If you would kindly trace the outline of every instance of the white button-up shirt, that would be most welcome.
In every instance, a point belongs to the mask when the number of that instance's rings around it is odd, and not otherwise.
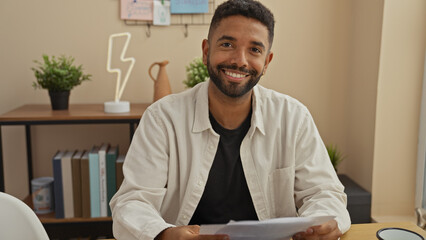
[[[123,166],[124,181],[110,203],[112,209],[114,237],[118,239],[152,239],[167,227],[188,224],[202,195],[216,151],[219,141],[219,135],[213,130],[209,120],[208,95],[208,86],[210,80],[182,93],[169,95],[152,104],[145,112],[135,133]],[[282,217],[334,215],[340,229],[343,233],[350,228],[350,219],[346,207],[346,196],[329,159],[328,154],[312,118],[306,107],[296,100],[288,96],[256,85],[253,90],[251,127],[242,142],[240,152],[243,169],[256,212],[259,220]]]

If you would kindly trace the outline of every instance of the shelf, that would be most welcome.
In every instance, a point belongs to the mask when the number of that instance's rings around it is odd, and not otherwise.
[[[9,112],[5,113],[0,116],[0,125],[21,125],[28,122],[33,125],[47,123],[47,124],[64,123],[72,123],[96,121],[101,121],[106,122],[111,121],[118,122],[121,120],[132,121],[130,120],[139,121],[143,113],[150,104],[146,103],[142,103],[138,104],[131,104],[130,112],[124,113],[104,113],[103,104],[71,104],[68,110],[51,110],[50,105],[44,104],[30,104],[22,106]]]
[[[40,220],[43,224],[58,223],[79,223],[100,222],[111,222],[113,218],[109,217],[85,218],[80,217],[78,218],[60,218],[60,219],[55,217],[55,213],[54,211],[46,214],[36,214]],[[23,202],[27,204],[32,210],[33,208],[33,204],[31,195],[28,195],[27,197],[23,199]]]
[[[32,164],[31,127],[35,125],[80,124],[129,124],[130,140],[132,138],[135,128],[139,122],[142,115],[151,103],[138,103],[131,104],[130,111],[126,113],[104,113],[104,104],[71,104],[67,110],[52,110],[49,104],[31,104],[22,106],[6,113],[0,115],[0,191],[4,191],[4,175],[3,156],[1,126],[20,125],[25,127],[25,142],[27,150],[27,164],[29,187],[29,192],[31,192],[31,181],[33,174]],[[46,214],[37,214],[47,233],[50,239],[64,239],[86,237],[93,239],[100,237],[107,238],[112,238],[112,217],[88,218],[69,218],[59,219],[55,217],[55,212]],[[31,194],[23,200],[28,206],[33,207]]]
[[[85,238],[90,237],[90,239],[95,239],[99,237],[108,238],[113,238],[112,229],[112,217],[85,218],[67,218],[59,219],[55,217],[55,213],[52,212],[47,214],[35,214],[38,216],[50,239],[62,239],[66,236],[67,239],[72,238],[78,238],[82,237]],[[29,207],[33,208],[32,199],[30,194],[23,200]]]
[[[32,173],[31,134],[31,126],[36,125],[80,124],[107,124],[111,123],[116,124],[129,124],[130,136],[130,141],[133,135],[135,127],[139,122],[142,115],[151,103],[134,103],[130,105],[130,111],[125,113],[104,113],[104,104],[70,104],[68,110],[52,110],[50,105],[46,104],[32,104],[24,105],[6,113],[0,115],[0,191],[4,191],[4,176],[1,131],[1,126],[14,125],[21,125],[25,126],[27,152],[27,156],[29,191],[31,191],[31,184],[30,182],[33,177]]]

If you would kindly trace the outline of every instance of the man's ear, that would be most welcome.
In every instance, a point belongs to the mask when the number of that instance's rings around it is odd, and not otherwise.
[[[203,61],[204,65],[207,65],[207,59],[209,48],[209,44],[207,39],[204,39],[202,43],[202,49],[203,57]]]
[[[273,58],[273,52],[269,52],[265,60],[265,65],[263,70],[263,74],[265,74],[269,64],[272,60]]]

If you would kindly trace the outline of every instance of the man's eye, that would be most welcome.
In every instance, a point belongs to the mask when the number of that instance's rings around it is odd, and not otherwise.
[[[252,52],[257,53],[261,53],[261,50],[258,48],[253,47],[251,50]]]
[[[233,45],[230,43],[222,43],[221,46],[226,47],[230,47]]]

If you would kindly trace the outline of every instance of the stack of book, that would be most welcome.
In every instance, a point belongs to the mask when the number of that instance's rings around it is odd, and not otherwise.
[[[56,218],[72,218],[81,217],[85,218],[94,217],[104,217],[111,216],[111,211],[109,206],[109,202],[123,181],[122,165],[124,161],[124,155],[119,155],[118,146],[111,146],[107,143],[99,146],[93,146],[90,151],[82,150],[76,150],[72,151],[64,150],[60,150],[53,156],[53,170],[54,184],[55,212]]]

